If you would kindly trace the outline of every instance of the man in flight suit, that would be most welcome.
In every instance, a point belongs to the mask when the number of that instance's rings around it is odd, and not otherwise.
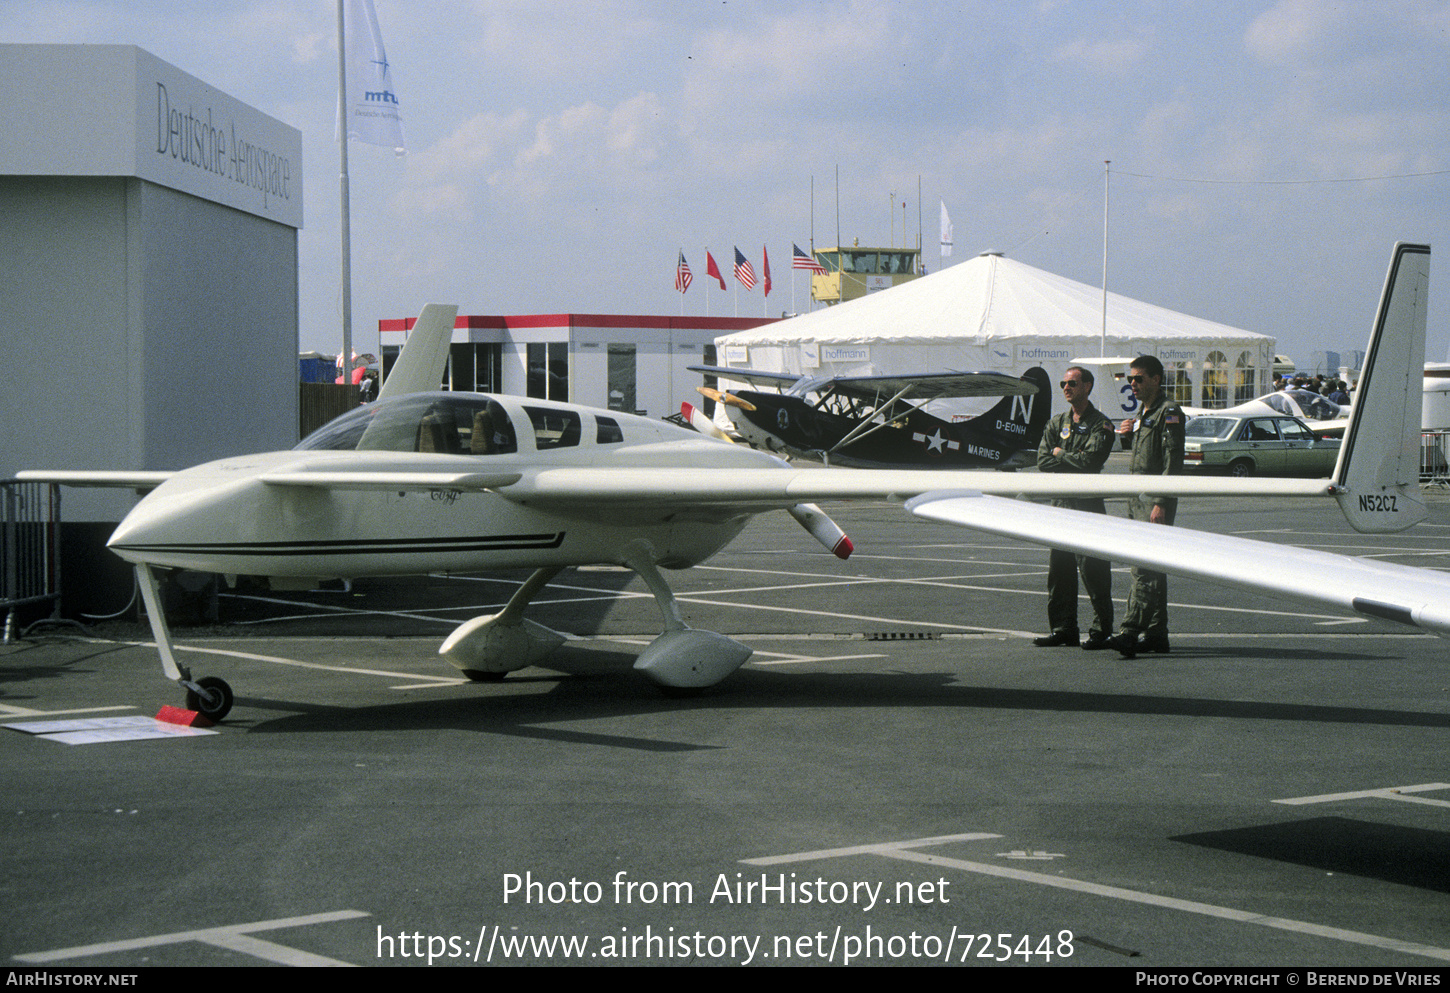
[[[1094,381],[1090,370],[1075,366],[1068,368],[1060,385],[1069,409],[1051,419],[1043,433],[1038,454],[1038,469],[1044,472],[1099,473],[1109,457],[1115,438],[1112,423],[1088,401]],[[1050,552],[1048,580],[1050,634],[1033,640],[1037,647],[1076,646],[1081,642],[1078,621],[1078,578],[1080,574],[1095,616],[1083,649],[1094,650],[1108,647],[1113,625],[1110,562],[1056,549]],[[1052,501],[1054,506],[1102,514],[1106,512],[1102,498],[1073,499],[1063,498]]]
[[[1124,419],[1120,431],[1133,433],[1130,471],[1135,474],[1173,475],[1181,473],[1184,459],[1185,415],[1176,404],[1169,402],[1163,388],[1164,369],[1158,357],[1145,355],[1134,360],[1130,367],[1129,383],[1140,405],[1137,417]],[[1169,653],[1167,616],[1167,579],[1163,573],[1134,568],[1132,572],[1134,579],[1120,633],[1111,640],[1111,646],[1128,659],[1141,652]],[[1176,513],[1177,499],[1134,497],[1129,504],[1129,518],[1172,526]]]

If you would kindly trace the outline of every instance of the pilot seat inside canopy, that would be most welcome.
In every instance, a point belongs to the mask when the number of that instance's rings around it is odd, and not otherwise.
[[[311,434],[296,446],[296,450],[363,450],[483,455],[515,453],[517,446],[513,424],[506,410],[492,398],[430,392],[362,406],[334,420]]]

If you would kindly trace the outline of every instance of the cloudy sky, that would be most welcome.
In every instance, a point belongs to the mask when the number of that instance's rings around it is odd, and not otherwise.
[[[1450,328],[1450,3],[1298,0],[969,2],[813,0],[375,0],[402,107],[410,153],[353,145],[354,332],[365,346],[378,318],[408,316],[429,300],[456,301],[469,313],[593,312],[679,314],[672,272],[680,248],[701,277],[706,247],[726,266],[736,244],[756,262],[768,247],[776,287],[769,300],[711,289],[711,315],[778,313],[792,308],[790,246],[811,241],[823,246],[836,242],[835,174],[840,169],[840,238],[865,244],[916,243],[919,205],[928,265],[939,265],[937,211],[944,200],[955,224],[954,264],[988,249],[1096,286],[1102,275],[1104,160],[1111,160],[1110,287],[1119,293],[1276,337],[1305,366],[1316,349],[1362,347],[1394,241],[1428,241],[1439,250],[1430,314],[1430,358],[1445,359]],[[301,237],[302,347],[336,350],[339,307],[335,4],[329,0],[212,0],[206,4],[144,0],[0,0],[0,41],[132,43],[303,132],[306,222]],[[705,314],[707,282],[698,277],[683,302],[688,314]],[[795,308],[807,308],[806,282],[797,280]]]

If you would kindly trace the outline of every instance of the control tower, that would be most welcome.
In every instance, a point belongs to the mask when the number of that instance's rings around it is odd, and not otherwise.
[[[832,304],[857,298],[919,277],[919,250],[906,248],[879,248],[854,246],[819,248],[814,251],[814,259],[827,271],[812,275],[811,286],[812,300]]]

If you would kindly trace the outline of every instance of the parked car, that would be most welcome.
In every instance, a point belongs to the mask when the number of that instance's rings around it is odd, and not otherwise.
[[[1185,468],[1226,473],[1235,476],[1261,475],[1330,476],[1337,459],[1341,443],[1340,438],[1317,438],[1307,425],[1297,418],[1284,416],[1234,416],[1216,414],[1188,418],[1185,433]]]

